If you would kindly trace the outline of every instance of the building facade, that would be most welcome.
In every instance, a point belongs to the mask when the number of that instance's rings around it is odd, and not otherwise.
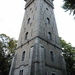
[[[53,8],[54,10],[53,1],[54,0],[25,0],[26,2],[25,9],[25,13],[20,33],[17,46],[14,57],[12,63],[9,75],[66,75],[66,71],[64,59],[62,55],[60,54],[62,54],[62,50],[60,44],[59,35],[58,37],[58,32],[55,19],[54,13]]]

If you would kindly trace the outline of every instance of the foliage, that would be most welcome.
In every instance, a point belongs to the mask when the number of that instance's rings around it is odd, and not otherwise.
[[[63,0],[64,3],[62,7],[63,7],[63,9],[67,10],[65,11],[70,11],[70,15],[72,12],[74,16],[75,14],[75,0]]]
[[[16,45],[17,41],[15,39],[11,38],[8,36],[4,34],[0,34],[0,75],[8,75],[11,62],[11,60],[14,54],[14,50],[16,47]]]
[[[75,47],[71,47],[73,46],[69,43],[66,43],[66,41],[61,39],[60,44],[61,42],[62,47],[63,55],[65,59],[66,63],[67,73],[67,75],[74,75],[75,73]]]

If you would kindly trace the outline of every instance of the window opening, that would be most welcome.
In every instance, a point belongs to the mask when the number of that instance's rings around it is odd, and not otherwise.
[[[50,24],[50,20],[51,19],[47,18],[47,24]]]
[[[27,40],[28,36],[28,31],[25,35],[25,40]]]
[[[48,10],[48,8],[45,9]]]
[[[19,75],[23,75],[23,70],[20,70],[19,73]]]
[[[24,61],[25,57],[25,50],[22,54],[22,61]]]
[[[30,23],[30,18],[29,17],[27,25],[28,24]]]
[[[53,52],[51,50],[50,53],[51,61],[54,61],[53,54]]]
[[[52,33],[48,32],[48,39],[51,39],[51,34]]]
[[[52,75],[57,75],[54,73],[52,73]]]

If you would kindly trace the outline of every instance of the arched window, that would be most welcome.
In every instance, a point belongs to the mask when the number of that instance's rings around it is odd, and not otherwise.
[[[27,40],[28,36],[28,31],[25,35],[25,40]]]
[[[45,9],[48,10],[48,8]]]
[[[24,61],[25,57],[25,50],[22,54],[22,61]]]
[[[23,70],[20,70],[19,73],[19,75],[23,75]]]
[[[50,57],[51,61],[54,61],[53,53],[54,52],[50,51]]]
[[[47,24],[50,24],[50,20],[51,19],[47,18]]]
[[[28,18],[28,20],[27,24],[31,23],[30,22],[30,18]]]
[[[52,33],[48,32],[48,39],[51,39],[51,34]]]
[[[52,73],[52,75],[57,75],[54,73]]]

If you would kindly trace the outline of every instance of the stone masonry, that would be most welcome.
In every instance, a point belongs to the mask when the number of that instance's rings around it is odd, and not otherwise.
[[[9,75],[66,75],[65,61],[64,60],[63,56],[61,55],[62,53],[62,49],[61,49],[59,37],[57,28],[55,18],[53,8],[54,10],[53,0],[25,0],[26,2],[25,9],[25,13],[24,18],[23,20],[21,29],[18,41],[17,48],[16,48],[14,57],[12,61],[12,63]]]

